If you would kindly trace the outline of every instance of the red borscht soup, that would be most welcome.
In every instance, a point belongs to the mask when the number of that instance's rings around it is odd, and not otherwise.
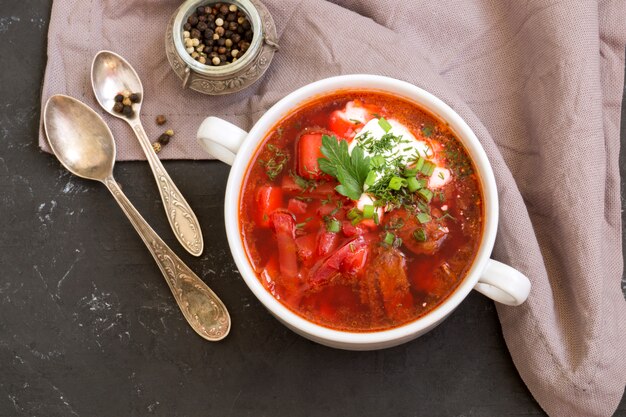
[[[314,323],[342,331],[380,331],[403,325],[429,312],[453,292],[471,267],[480,242],[483,222],[482,193],[474,167],[465,149],[447,126],[414,103],[384,93],[344,91],[314,99],[291,113],[276,125],[259,147],[248,168],[240,200],[240,227],[247,255],[260,281],[273,296],[293,312]]]

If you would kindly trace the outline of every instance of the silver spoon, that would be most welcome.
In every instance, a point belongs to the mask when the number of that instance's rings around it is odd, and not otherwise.
[[[203,239],[199,223],[193,211],[173,182],[154,151],[143,127],[139,115],[142,102],[144,98],[143,88],[139,77],[131,65],[119,55],[109,51],[100,51],[95,57],[92,63],[91,72],[92,87],[97,100],[103,109],[112,115],[126,121],[134,131],[152,170],[160,192],[167,218],[178,240],[187,251],[195,256],[200,256],[203,250]],[[114,101],[115,96],[125,90],[140,94],[141,102],[133,105],[134,115],[126,116],[113,111]]]
[[[112,174],[115,158],[115,144],[112,133],[101,117],[89,107],[74,98],[62,95],[55,95],[47,101],[44,111],[44,126],[51,149],[65,168],[79,177],[100,181],[106,185],[148,248],[164,276],[184,316],[194,330],[205,339],[212,341],[222,340],[229,332],[231,320],[226,307],[213,291],[186,265],[177,256],[161,239],[147,223],[123,193]]]

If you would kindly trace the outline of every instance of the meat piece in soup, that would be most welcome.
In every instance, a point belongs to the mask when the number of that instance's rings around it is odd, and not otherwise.
[[[339,330],[360,332],[387,330],[417,319],[435,308],[455,290],[471,266],[479,246],[483,223],[482,194],[471,160],[460,142],[446,125],[413,103],[387,94],[372,92],[345,91],[318,98],[297,109],[277,124],[259,147],[249,166],[240,201],[240,224],[247,255],[265,288],[291,311],[317,324]]]

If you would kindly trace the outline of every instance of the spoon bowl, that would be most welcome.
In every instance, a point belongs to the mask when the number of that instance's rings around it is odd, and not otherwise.
[[[46,104],[44,111],[44,123],[51,148],[64,167],[77,176],[88,179],[102,181],[112,174],[116,154],[115,143],[111,131],[95,111],[70,97],[62,95],[54,95]]]
[[[127,120],[132,120],[139,117],[141,102],[133,104],[134,112],[130,117],[113,111],[113,107],[115,103],[114,99],[116,95],[125,90],[140,94],[143,101],[143,87],[140,78],[134,69],[124,58],[110,51],[102,51],[96,55],[92,64],[92,87],[97,100],[103,109],[113,116]]]
[[[163,241],[147,223],[124,194],[112,174],[115,158],[115,144],[113,136],[103,119],[94,111],[83,103],[69,96],[55,95],[47,101],[44,111],[44,127],[52,151],[66,168],[75,175],[104,183],[112,194],[147,247],[156,262],[184,316],[193,329],[202,337],[211,341],[222,340],[230,331],[230,317],[225,306],[217,296]]]

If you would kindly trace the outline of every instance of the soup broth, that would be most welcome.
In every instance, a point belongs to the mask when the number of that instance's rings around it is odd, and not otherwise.
[[[471,266],[480,243],[483,221],[482,193],[474,167],[466,151],[447,125],[411,102],[385,93],[344,91],[317,98],[295,110],[272,129],[257,150],[249,165],[240,198],[240,227],[247,255],[260,281],[273,296],[292,311],[310,321],[333,329],[358,332],[387,330],[417,319],[433,309],[455,290]]]

